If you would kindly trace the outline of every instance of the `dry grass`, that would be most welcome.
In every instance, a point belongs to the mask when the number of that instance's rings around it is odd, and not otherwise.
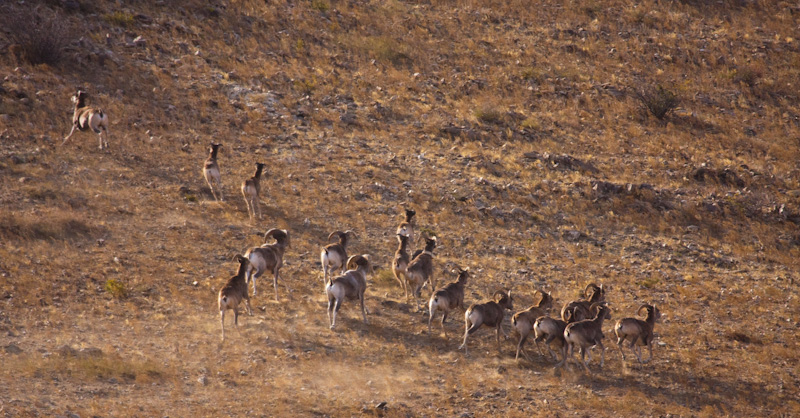
[[[800,103],[793,92],[800,61],[791,6],[766,2],[623,2],[606,0],[558,5],[514,1],[318,2],[197,2],[94,3],[91,11],[46,1],[41,12],[58,14],[70,28],[95,15],[79,48],[67,48],[59,67],[35,66],[0,53],[0,160],[0,402],[0,411],[10,416],[41,415],[174,415],[449,416],[534,416],[550,411],[593,416],[646,415],[723,416],[798,415],[797,339],[800,179],[797,164]],[[389,269],[402,207],[416,208],[418,230],[440,237],[435,274],[440,284],[452,279],[446,263],[472,268],[466,303],[482,301],[500,287],[513,288],[523,309],[534,289],[552,290],[557,306],[575,297],[590,280],[608,285],[614,319],[633,315],[640,303],[657,303],[666,317],[656,327],[655,359],[651,364],[622,363],[607,326],[607,367],[556,371],[544,357],[515,363],[510,341],[499,354],[488,328],[470,338],[470,356],[457,350],[464,323],[459,311],[445,324],[449,337],[427,334],[427,314],[407,305]],[[216,293],[235,270],[232,256],[260,243],[265,229],[288,228],[293,236],[282,273],[279,303],[272,301],[271,281],[262,277],[251,315],[220,345]],[[335,332],[328,330],[318,253],[329,232],[337,228],[358,231],[350,252],[372,254],[375,265],[366,298],[370,324],[362,324],[356,303],[345,303]],[[56,146],[69,130],[70,96],[79,84],[111,115],[111,150],[98,153],[94,134],[78,133],[67,147]],[[634,91],[644,85],[662,85],[681,98],[680,107],[660,120],[646,116]],[[249,222],[238,186],[258,160],[268,164],[262,188],[263,221]],[[215,202],[199,172],[211,140],[225,144],[219,157],[226,202]],[[126,46],[140,34],[146,46]],[[527,158],[532,152],[564,159]],[[0,46],[14,41],[0,32]]]

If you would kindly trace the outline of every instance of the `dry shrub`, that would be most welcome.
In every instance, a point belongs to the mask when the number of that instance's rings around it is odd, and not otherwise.
[[[8,8],[3,9],[2,23],[6,26],[12,42],[19,45],[21,58],[34,65],[41,64],[56,65],[61,61],[64,55],[64,48],[72,41],[73,32],[67,20],[54,11],[41,7],[31,8],[12,9]]]
[[[635,96],[646,110],[658,119],[661,120],[665,118],[667,114],[676,109],[680,101],[677,94],[667,89],[660,85],[656,87],[646,86],[640,88],[635,91]]]

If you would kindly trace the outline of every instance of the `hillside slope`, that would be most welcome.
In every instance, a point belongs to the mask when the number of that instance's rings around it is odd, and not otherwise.
[[[556,3],[481,1],[127,1],[50,1],[3,3],[0,37],[0,343],[0,411],[8,416],[242,415],[517,416],[545,415],[630,416],[800,415],[797,371],[800,303],[796,283],[800,254],[800,53],[797,3],[730,1],[629,2],[609,0]],[[595,354],[589,375],[576,368],[556,370],[528,344],[531,359],[514,362],[514,336],[497,351],[493,332],[485,328],[470,338],[470,356],[457,351],[464,323],[460,310],[445,324],[449,336],[427,334],[427,315],[406,301],[389,268],[396,245],[394,233],[404,207],[417,209],[417,229],[439,238],[435,273],[439,283],[455,280],[454,266],[471,267],[467,304],[486,300],[499,288],[512,288],[518,311],[531,304],[535,288],[553,292],[558,310],[592,281],[606,285],[613,317],[605,327],[606,365],[600,370]],[[233,256],[261,243],[264,231],[274,226],[290,230],[291,241],[275,303],[270,280],[261,279],[254,309],[221,345],[216,294],[237,268]],[[319,251],[330,231],[355,229],[351,253],[370,253],[375,264],[367,292],[368,324],[363,324],[354,303],[345,303],[337,330],[328,330]],[[649,301],[665,314],[656,327],[655,359],[647,365],[621,361],[611,327]],[[82,132],[60,147],[70,127],[71,97],[80,85],[111,118],[109,151],[99,151],[94,133]],[[258,162],[267,163],[261,196],[262,220],[250,223],[239,188]],[[224,143],[219,157],[225,202],[215,202],[200,173],[211,141]],[[659,120],[643,104],[657,106],[674,97],[680,102]],[[59,45],[48,57],[32,45]]]

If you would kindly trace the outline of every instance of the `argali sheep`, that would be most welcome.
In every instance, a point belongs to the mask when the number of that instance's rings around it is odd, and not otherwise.
[[[463,343],[458,349],[464,349],[467,355],[467,340],[468,336],[474,333],[483,325],[496,328],[496,334],[498,349],[500,351],[500,334],[502,330],[505,337],[508,337],[507,333],[502,328],[502,324],[505,314],[505,310],[513,310],[513,300],[510,289],[508,292],[500,291],[496,291],[493,296],[496,300],[479,304],[473,304],[465,313],[465,331]]]
[[[407,300],[408,296],[408,290],[406,284],[406,270],[409,263],[411,261],[408,250],[408,245],[409,237],[405,235],[397,234],[397,238],[399,242],[398,249],[396,250],[392,265],[392,271],[396,279],[405,293]]]
[[[366,275],[370,265],[369,255],[355,255],[349,258],[347,262],[348,270],[342,275],[328,280],[326,284],[326,293],[328,300],[328,306],[327,311],[330,324],[330,329],[334,329],[336,322],[336,317],[342,303],[345,299],[352,300],[359,300],[363,318],[365,325],[367,322],[364,295],[367,286],[366,279]]]
[[[429,301],[429,310],[428,333],[431,334],[431,323],[436,312],[441,310],[443,314],[441,321],[442,330],[446,339],[447,333],[444,324],[449,312],[454,309],[459,308],[464,309],[464,289],[469,277],[469,268],[463,269],[458,268],[458,277],[456,281],[449,283],[442,288],[434,292]]]
[[[221,176],[217,160],[218,151],[222,144],[211,142],[209,149],[209,157],[205,160],[203,170],[203,175],[209,187],[212,194],[217,201],[224,201],[221,186]]]
[[[397,227],[396,234],[408,237],[409,247],[413,249],[414,243],[414,233],[413,218],[416,213],[413,209],[405,208],[404,221]]]
[[[231,309],[234,313],[234,323],[238,328],[238,318],[239,314],[238,307],[239,303],[244,299],[248,314],[252,315],[252,311],[248,294],[248,289],[245,277],[249,263],[249,259],[237,253],[236,259],[239,264],[237,274],[229,279],[224,287],[219,291],[218,298],[218,304],[220,312],[220,318],[222,329],[222,340],[224,341],[225,337],[224,318],[226,310]]]
[[[568,324],[564,332],[565,345],[563,349],[564,357],[561,364],[566,364],[568,358],[572,358],[574,354],[574,349],[577,345],[581,354],[581,362],[588,373],[589,370],[588,365],[588,361],[591,361],[591,351],[589,353],[587,362],[586,355],[588,350],[595,346],[599,346],[601,351],[601,357],[600,368],[604,363],[604,347],[602,341],[604,337],[602,329],[602,326],[605,319],[611,319],[610,309],[606,303],[595,303],[590,307],[590,311],[595,315],[592,319],[588,319]]]
[[[74,104],[74,110],[71,131],[64,139],[61,145],[64,145],[74,133],[76,129],[83,131],[90,129],[98,134],[99,142],[99,149],[108,148],[108,132],[109,120],[107,115],[101,108],[88,106],[86,105],[87,93],[79,88],[76,93],[71,99]],[[105,132],[105,137],[102,133]]]
[[[338,237],[338,242],[329,244],[322,248],[320,255],[320,259],[323,270],[323,284],[327,283],[328,278],[332,275],[334,270],[340,270],[344,273],[346,266],[346,261],[348,260],[347,251],[347,246],[351,237],[358,238],[353,230],[348,230],[343,232],[337,230],[328,235],[328,242],[334,237]]]
[[[525,310],[515,313],[512,318],[512,326],[520,338],[517,345],[515,360],[518,360],[520,352],[528,359],[530,359],[524,349],[524,344],[533,328],[536,319],[547,314],[553,303],[553,299],[551,294],[536,290],[533,297],[539,296],[538,300],[531,306]]]
[[[435,288],[435,281],[433,271],[433,251],[437,244],[436,236],[431,238],[426,238],[426,245],[424,250],[411,260],[406,270],[406,289],[411,292],[415,301],[415,305],[419,306],[418,298],[423,285],[426,281],[431,287],[431,294]],[[405,298],[408,302],[408,297]]]
[[[260,180],[265,164],[261,163],[256,163],[256,169],[254,175],[244,181],[241,186],[241,191],[247,206],[249,216],[251,220],[257,219],[261,219],[261,213],[259,204],[260,194]]]
[[[569,323],[575,322],[586,319],[591,319],[593,316],[589,309],[593,304],[603,302],[605,299],[605,295],[606,289],[602,283],[599,287],[594,283],[589,283],[584,290],[584,298],[572,301],[565,304],[561,311],[561,319],[566,322]]]
[[[558,362],[558,358],[556,354],[550,346],[553,341],[558,341],[563,352],[565,346],[564,333],[567,323],[561,319],[557,319],[546,316],[543,316],[536,319],[533,326],[533,329],[535,337],[534,341],[540,353],[542,353],[538,343],[544,341],[544,344],[555,361]]]
[[[646,363],[652,360],[653,355],[652,351],[654,336],[654,326],[656,321],[662,316],[656,305],[644,304],[637,310],[637,315],[641,315],[642,310],[646,310],[646,315],[644,320],[629,317],[620,319],[615,325],[614,330],[617,337],[617,343],[624,362],[625,356],[622,347],[623,342],[628,338],[630,341],[630,347],[640,363]],[[641,346],[648,346],[649,350],[649,357],[646,361],[642,361],[641,354]]]
[[[286,249],[290,243],[290,239],[288,231],[274,228],[266,232],[264,236],[264,243],[262,246],[249,249],[244,256],[249,258],[250,264],[247,270],[247,280],[248,284],[252,279],[253,293],[253,297],[257,295],[256,286],[256,281],[264,272],[268,272],[272,273],[275,293],[275,300],[278,301],[278,291],[277,287],[280,270],[283,264],[283,259]],[[269,244],[268,242],[272,237],[276,242]]]

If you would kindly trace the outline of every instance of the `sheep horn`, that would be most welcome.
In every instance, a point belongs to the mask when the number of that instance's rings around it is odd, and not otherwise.
[[[328,239],[328,241],[332,241],[330,240],[335,236],[340,236],[344,234],[342,231],[337,230],[329,234]]]
[[[643,309],[647,309],[648,311],[650,307],[651,309],[651,305],[647,304],[642,304],[637,311],[637,315],[641,315],[642,308]]]
[[[540,304],[544,299],[545,298],[544,293],[537,289],[535,289],[533,293],[534,299],[534,305],[540,305]],[[539,295],[539,297],[537,301],[536,296]]]
[[[354,255],[350,257],[349,257],[346,264],[347,268],[350,269],[351,267],[351,263],[352,263],[360,257],[362,256],[358,255]]]
[[[589,283],[584,290],[584,297],[589,298],[587,295],[591,287],[592,293],[594,293],[601,289],[601,287],[599,287],[594,283]]]

